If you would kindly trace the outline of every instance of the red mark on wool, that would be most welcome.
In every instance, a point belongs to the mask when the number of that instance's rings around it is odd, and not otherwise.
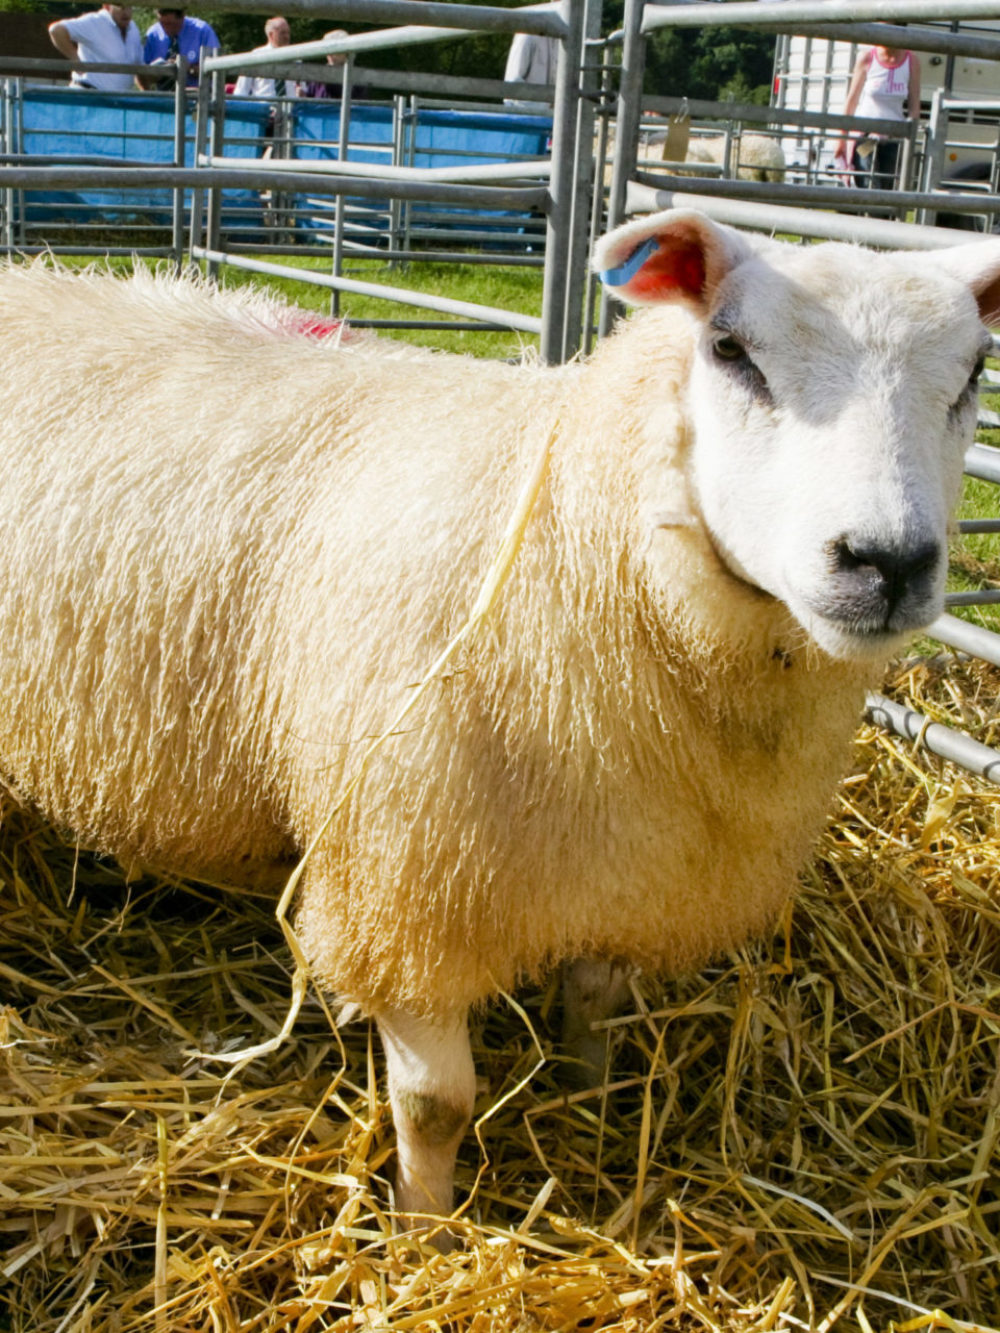
[[[317,316],[300,315],[294,318],[289,325],[291,331],[308,337],[322,338],[343,332],[341,336],[346,336],[346,330],[343,326],[343,321],[334,319],[327,319]]]

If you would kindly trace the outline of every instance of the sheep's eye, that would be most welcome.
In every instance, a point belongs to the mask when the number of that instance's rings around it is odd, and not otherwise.
[[[985,356],[980,356],[976,363],[963,391],[949,409],[949,418],[956,419],[976,400],[978,392],[978,382],[985,366]]]
[[[751,358],[743,342],[733,334],[721,331],[714,335],[712,342],[712,351],[716,360],[727,368],[726,373],[733,374],[758,403],[771,403],[771,396],[765,376]]]
[[[729,361],[735,361],[745,358],[747,354],[744,345],[736,338],[729,334],[721,334],[713,340],[713,352],[720,360]]]

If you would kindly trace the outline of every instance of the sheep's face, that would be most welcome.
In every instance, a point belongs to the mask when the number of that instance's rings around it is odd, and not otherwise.
[[[943,606],[949,518],[959,493],[964,453],[972,438],[976,416],[976,381],[990,343],[980,316],[997,308],[993,285],[1000,275],[1000,243],[986,242],[928,254],[876,254],[841,244],[799,248],[746,237],[691,213],[675,213],[633,224],[606,237],[595,259],[613,286],[634,303],[681,302],[697,317],[699,334],[687,395],[691,425],[690,482],[699,516],[719,557],[736,578],[782,601],[813,641],[834,657],[881,655],[936,618]]]
[[[717,552],[735,575],[782,600],[812,638],[831,655],[846,657],[887,652],[902,637],[928,624],[942,611],[949,518],[958,495],[964,454],[976,425],[976,380],[989,344],[969,289],[923,262],[835,246],[789,252],[784,266],[754,259],[738,267],[722,282],[701,329],[691,377],[689,407],[694,429],[691,472],[696,501]]]

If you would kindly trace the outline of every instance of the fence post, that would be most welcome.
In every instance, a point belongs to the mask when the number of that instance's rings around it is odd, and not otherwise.
[[[600,233],[604,214],[604,190],[610,110],[611,67],[609,46],[605,43],[602,48],[602,60],[600,78],[600,112],[595,150],[595,174],[593,182],[589,231],[589,243],[592,248]],[[585,281],[584,352],[589,353],[593,345],[595,329],[594,321],[598,294],[598,282],[588,263]]]
[[[4,79],[2,85],[2,108],[0,108],[0,150],[11,155],[15,152],[14,123],[15,105],[11,87],[11,80]],[[3,246],[8,257],[12,254],[14,246],[14,225],[15,191],[4,187],[2,198]]]
[[[570,248],[560,361],[567,361],[580,349],[584,311],[584,292],[587,285],[591,200],[594,189],[603,189],[602,175],[595,178],[594,148],[596,103],[600,96],[603,67],[596,62],[601,23],[602,0],[586,0],[575,140],[574,169],[571,199]]]
[[[349,155],[349,142],[353,92],[353,56],[349,55],[343,68],[343,78],[338,126],[338,161],[345,162]],[[341,192],[336,196],[335,205],[334,237],[332,257],[332,272],[335,277],[341,276],[343,265],[344,233],[346,200]],[[331,291],[330,306],[331,315],[340,318],[340,290],[335,288]]]
[[[608,228],[618,224],[624,218],[627,184],[635,169],[641,111],[645,53],[645,37],[640,28],[645,0],[627,0],[624,15],[624,41],[617,111],[612,179],[608,212]],[[622,306],[603,289],[599,325],[599,336],[604,337]]]
[[[924,191],[932,191],[939,187],[943,175],[947,142],[948,114],[944,107],[944,90],[940,88],[934,91],[928,126],[925,154],[925,172],[923,185]],[[934,225],[937,217],[937,210],[921,209],[917,220],[923,225]]]
[[[576,0],[571,0],[563,8],[566,24],[566,35],[560,39],[553,110],[552,169],[549,183],[540,351],[543,362],[554,363],[562,359],[569,265],[571,258],[572,198],[575,155],[573,149],[576,128],[584,20],[584,6]]]
[[[221,70],[212,70],[210,114],[208,118],[209,153],[212,158],[221,157],[224,151],[225,110],[226,104],[225,75]],[[221,247],[223,190],[217,186],[210,189],[208,201],[205,244],[209,250],[217,252]],[[214,279],[218,276],[219,262],[213,260],[208,262],[208,275]]]
[[[174,165],[182,169],[185,165],[187,97],[186,92],[187,62],[182,54],[175,67],[174,94]],[[172,209],[172,251],[175,268],[180,272],[183,262],[184,236],[184,187],[176,186],[173,192]]]

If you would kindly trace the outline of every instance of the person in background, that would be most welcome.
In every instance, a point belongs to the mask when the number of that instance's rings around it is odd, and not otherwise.
[[[903,121],[908,117],[918,121],[920,114],[920,64],[910,50],[875,45],[862,52],[855,65],[844,108],[846,115]],[[868,135],[854,142],[846,132],[839,139],[834,159],[846,170],[852,166],[857,187],[892,188],[895,183],[901,141]]]
[[[504,82],[551,85],[555,84],[559,45],[558,39],[534,34],[516,33],[511,42],[504,75]],[[540,107],[539,103],[531,102],[521,103],[515,99],[504,99],[508,104]]]
[[[218,51],[220,47],[219,39],[210,24],[199,18],[186,16],[185,8],[156,8],[157,22],[152,25],[145,35],[143,57],[146,64],[175,63],[180,54],[188,63],[187,86],[195,86],[198,81],[202,51]],[[166,86],[171,86],[171,81],[164,81]]]
[[[328,84],[317,81],[310,81],[300,86],[301,95],[307,98],[332,99],[339,100],[342,96],[342,86],[338,84]],[[347,56],[343,53],[331,53],[326,56],[326,63],[332,67],[340,67],[346,64]],[[366,87],[352,83],[351,94],[354,99],[365,99],[369,93]],[[324,40],[349,36],[347,30],[337,29],[323,33]]]
[[[69,60],[98,63],[124,63],[138,65],[143,63],[142,43],[138,28],[132,18],[132,6],[105,4],[100,9],[77,17],[53,22],[48,27],[49,36],[56,49]],[[70,85],[76,88],[116,92],[127,91],[143,83],[131,74],[93,71],[72,71]]]
[[[264,99],[275,99],[298,96],[298,87],[294,82],[268,76],[260,76],[252,73],[240,75],[235,84],[234,96],[251,96]],[[284,17],[276,16],[267,20],[264,30],[267,41],[265,45],[254,49],[254,53],[276,50],[291,44],[290,26]]]

